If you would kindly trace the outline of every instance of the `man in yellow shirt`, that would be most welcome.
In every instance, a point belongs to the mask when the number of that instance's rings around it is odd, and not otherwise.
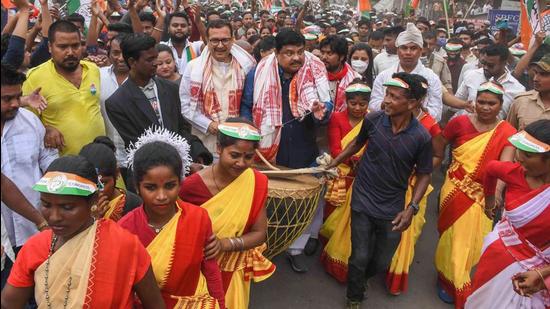
[[[50,51],[52,55],[52,59],[37,67],[30,70],[27,75],[27,79],[23,85],[23,95],[28,95],[37,88],[41,86],[41,93],[49,105],[39,116],[46,129],[45,143],[46,147],[59,149],[61,155],[78,154],[81,148],[92,141],[96,136],[105,135],[105,127],[104,120],[100,112],[100,77],[98,67],[93,63],[79,60],[81,56],[81,41],[79,29],[68,21],[61,20],[52,24],[48,33]]]

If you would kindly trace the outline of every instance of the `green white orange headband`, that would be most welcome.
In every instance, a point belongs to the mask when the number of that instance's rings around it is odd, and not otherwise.
[[[501,87],[491,82],[488,82],[481,84],[479,88],[478,87],[478,92],[487,91],[489,91],[495,94],[499,95],[503,95],[504,93],[504,89]]]
[[[305,39],[309,41],[313,41],[318,39],[318,36],[314,34],[310,33],[305,33],[304,36]]]
[[[226,122],[218,126],[218,130],[223,134],[234,138],[252,141],[260,141],[261,137],[259,130],[252,126],[248,124],[244,123],[240,123]]]
[[[89,196],[97,191],[97,185],[91,181],[75,174],[63,172],[47,172],[33,187],[34,190],[40,192],[61,195]]]
[[[407,83],[402,80],[402,79],[394,77],[383,84],[385,86],[392,86],[401,88],[405,89],[409,89],[410,87]]]
[[[356,83],[349,86],[345,89],[345,93],[355,93],[359,92],[364,93],[371,93],[371,88],[366,85],[360,83]]]
[[[445,45],[445,49],[448,51],[457,51],[462,49],[463,47],[463,45],[456,43],[448,43]]]
[[[542,142],[535,138],[525,131],[521,131],[508,138],[509,142],[517,148],[524,151],[532,153],[545,153],[550,151],[550,145]]]

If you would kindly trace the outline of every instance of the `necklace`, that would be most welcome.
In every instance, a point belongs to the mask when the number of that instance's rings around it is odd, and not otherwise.
[[[57,235],[55,235],[52,240],[52,241],[47,259],[45,267],[44,287],[44,291],[45,295],[47,308],[49,309],[53,308],[50,300],[49,291],[49,282],[48,284],[49,274],[50,259],[53,252],[54,248],[57,241],[58,240]],[[69,296],[72,280],[72,276],[69,276],[67,284],[66,293],[63,304],[63,308],[67,308],[67,307]]]
[[[217,190],[218,190],[219,193],[221,190],[216,181],[214,170],[215,166],[217,166],[217,164],[215,165],[213,165],[212,170],[211,168],[213,180]]]
[[[165,224],[160,227],[158,227],[158,228],[153,225],[148,223],[148,226],[154,230],[156,234],[160,233],[166,224]]]

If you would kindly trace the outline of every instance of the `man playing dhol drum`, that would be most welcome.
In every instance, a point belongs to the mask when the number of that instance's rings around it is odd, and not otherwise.
[[[252,120],[261,131],[262,137],[260,142],[259,149],[265,158],[281,166],[293,168],[311,167],[319,153],[315,132],[319,125],[327,123],[333,106],[330,98],[327,72],[324,63],[310,53],[305,51],[305,40],[303,35],[291,29],[287,29],[278,33],[276,37],[276,52],[264,58],[255,69],[251,70],[246,78],[240,112],[242,116]],[[293,270],[302,273],[307,271],[303,258],[302,252],[311,234],[306,231],[291,245],[288,256]],[[315,217],[322,220],[322,214]]]
[[[353,186],[351,224],[352,251],[348,264],[347,308],[359,308],[364,297],[365,285],[364,280],[373,276],[377,273],[386,271],[393,255],[400,241],[401,232],[407,229],[419,208],[419,204],[431,180],[432,164],[432,151],[431,138],[428,132],[413,115],[413,111],[417,108],[427,91],[427,85],[421,82],[419,74],[395,73],[391,79],[383,84],[387,87],[383,103],[383,111],[369,113],[364,120],[359,134],[326,169],[334,168],[361,149],[368,142],[368,146],[360,161]],[[404,210],[405,196],[409,178],[414,171],[417,177],[411,202]]]

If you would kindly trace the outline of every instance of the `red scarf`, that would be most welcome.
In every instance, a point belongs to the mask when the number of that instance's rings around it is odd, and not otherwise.
[[[348,72],[348,66],[344,65],[343,66],[343,67],[339,72],[335,73],[328,72],[328,80],[331,81],[341,80]]]

